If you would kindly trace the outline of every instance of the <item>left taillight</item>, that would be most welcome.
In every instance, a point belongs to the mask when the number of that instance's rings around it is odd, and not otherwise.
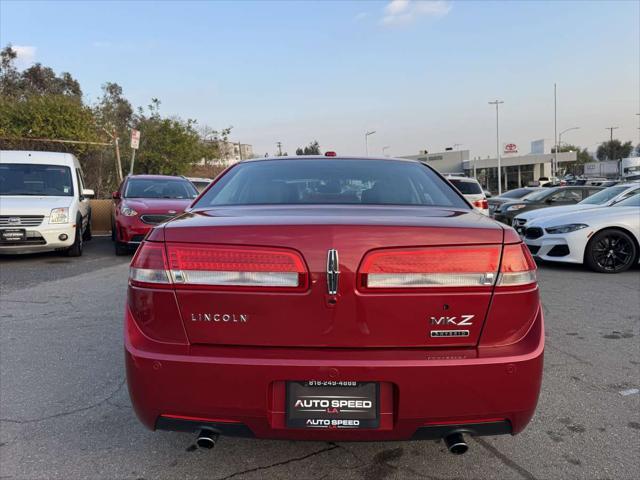
[[[129,279],[132,285],[141,286],[148,285],[156,287],[170,284],[170,279],[168,273],[164,244],[144,241],[140,246],[131,262],[129,274]]]
[[[235,289],[260,288],[283,290],[305,290],[308,285],[308,271],[301,255],[293,250],[276,248],[248,247],[169,243],[167,247],[167,261],[171,280],[176,288],[183,286],[193,285],[206,287]]]

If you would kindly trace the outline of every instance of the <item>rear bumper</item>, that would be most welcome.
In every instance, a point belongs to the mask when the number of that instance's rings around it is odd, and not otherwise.
[[[517,343],[506,347],[450,350],[407,350],[375,349],[370,350],[212,347],[163,344],[144,337],[127,310],[125,321],[125,350],[128,385],[133,407],[142,423],[150,429],[194,431],[207,427],[222,434],[282,439],[342,441],[403,440],[438,438],[457,430],[477,435],[516,434],[523,430],[534,414],[542,377],[544,338],[543,318],[541,311],[527,334]],[[310,380],[348,380],[381,382],[380,428],[353,430],[310,430],[286,428],[285,423],[285,381]]]

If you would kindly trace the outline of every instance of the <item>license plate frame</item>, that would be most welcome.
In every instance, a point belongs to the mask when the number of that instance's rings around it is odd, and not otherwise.
[[[5,243],[14,242],[18,242],[25,241],[27,237],[26,236],[26,229],[22,228],[4,228],[0,230],[0,242],[7,242]],[[8,238],[7,234],[11,235]]]
[[[380,422],[380,382],[338,381],[315,381],[286,381],[285,409],[286,425],[289,428],[314,429],[372,429],[379,428]],[[302,405],[297,401],[303,401]]]

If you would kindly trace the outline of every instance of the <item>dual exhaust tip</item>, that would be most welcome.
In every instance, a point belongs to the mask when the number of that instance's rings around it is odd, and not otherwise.
[[[458,432],[454,432],[444,437],[445,443],[449,452],[455,455],[462,455],[468,451],[468,445],[465,440],[463,434]]]
[[[200,432],[196,440],[196,444],[199,448],[204,449],[213,449],[218,439],[219,435],[211,430],[204,430],[203,428]]]
[[[465,440],[462,433],[456,432],[443,437],[449,452],[455,455],[462,455],[468,451],[468,445]],[[202,449],[213,449],[218,439],[219,435],[211,430],[204,430],[203,428],[200,432],[196,440],[196,445]]]

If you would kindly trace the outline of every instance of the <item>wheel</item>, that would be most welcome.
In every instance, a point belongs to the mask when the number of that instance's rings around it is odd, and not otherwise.
[[[83,249],[83,236],[81,233],[81,221],[82,220],[78,219],[76,228],[75,237],[74,243],[65,251],[65,255],[69,257],[78,257],[82,255]]]
[[[116,256],[121,256],[126,255],[129,253],[129,249],[127,245],[120,242],[119,243],[116,239],[115,244],[115,252]]]
[[[91,220],[91,216],[89,216],[87,226],[83,234],[83,241],[88,241],[92,239]]]
[[[622,231],[613,229],[608,229],[595,234],[587,246],[585,254],[585,261],[589,268],[600,273],[617,273],[625,271],[633,265],[637,255],[637,248],[632,238],[626,233]]]
[[[114,243],[117,240],[116,235],[116,229],[115,224],[112,220],[111,227],[111,239]]]

